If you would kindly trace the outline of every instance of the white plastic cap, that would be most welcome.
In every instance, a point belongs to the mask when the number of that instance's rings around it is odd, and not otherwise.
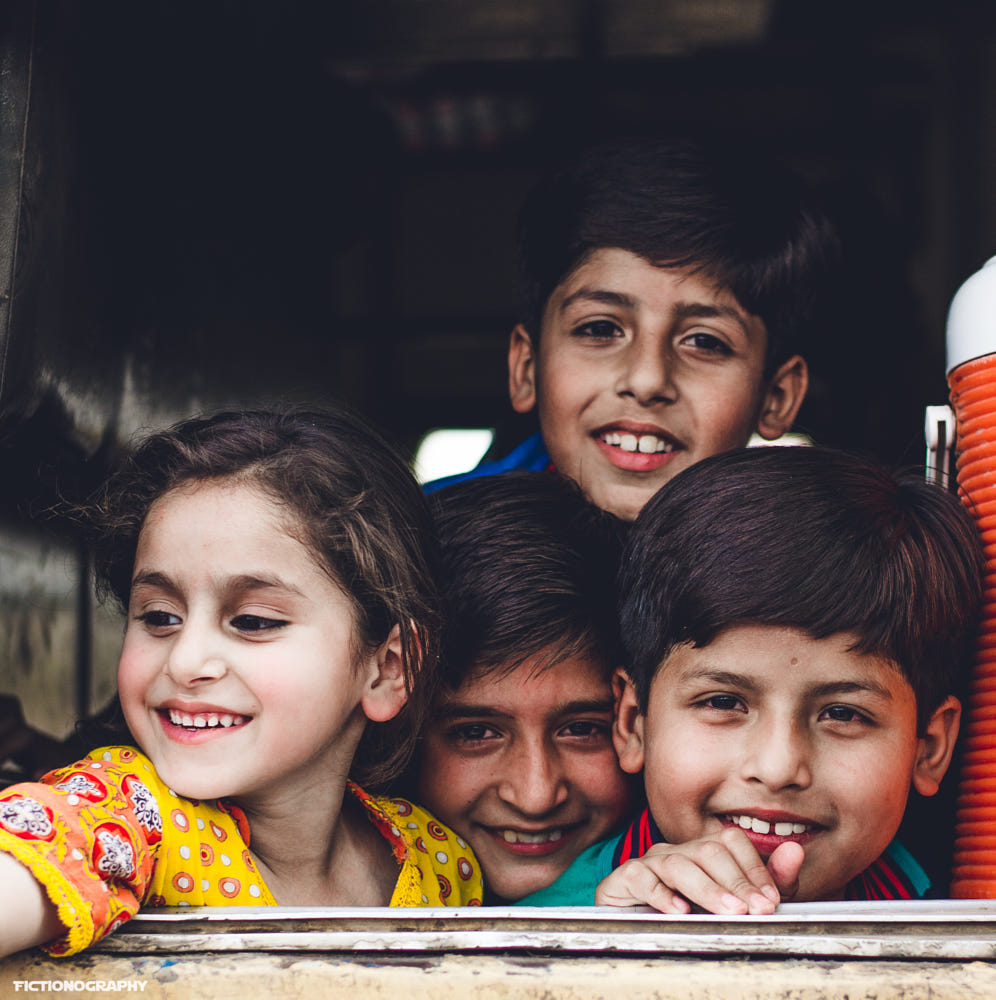
[[[948,314],[946,331],[947,365],[948,372],[967,362],[996,352],[996,257],[992,257],[962,284],[952,299]]]

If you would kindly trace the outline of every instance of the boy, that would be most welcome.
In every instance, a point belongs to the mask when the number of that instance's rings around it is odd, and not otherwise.
[[[780,900],[908,898],[924,895],[930,881],[912,856],[894,841],[911,789],[933,796],[950,762],[959,724],[960,704],[952,694],[979,606],[983,563],[976,528],[954,495],[912,476],[895,476],[856,458],[814,447],[741,450],[706,460],[675,479],[643,509],[628,540],[620,580],[621,624],[630,666],[614,678],[617,706],[613,737],[624,771],[643,774],[648,808],[623,836],[592,847],[547,895],[523,903],[650,904],[666,912],[688,912],[691,903],[721,914],[771,913]]]
[[[427,722],[417,764],[417,799],[471,843],[485,874],[488,903],[515,900],[552,882],[582,850],[619,828],[633,806],[633,779],[621,771],[611,739],[613,715],[612,674],[620,662],[613,592],[622,525],[587,502],[573,482],[552,474],[513,472],[505,476],[456,484],[433,496],[442,552],[441,584],[446,621],[441,662],[441,685]]]
[[[537,412],[541,432],[504,459],[427,487],[516,468],[555,469],[578,482],[593,503],[630,521],[654,492],[681,469],[709,455],[746,445],[753,432],[774,440],[791,427],[807,389],[808,372],[796,345],[811,323],[835,239],[827,221],[804,204],[793,182],[727,148],[712,151],[689,141],[633,137],[591,149],[540,184],[523,206],[518,231],[520,322],[511,333],[508,362],[511,404],[518,413]]]

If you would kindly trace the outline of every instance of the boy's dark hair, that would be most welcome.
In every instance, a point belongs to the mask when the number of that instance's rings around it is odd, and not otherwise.
[[[344,410],[235,411],[187,420],[144,438],[109,479],[88,513],[99,589],[127,609],[139,535],[150,508],[161,496],[182,485],[207,480],[229,480],[259,489],[288,513],[288,526],[352,602],[360,642],[374,648],[385,641],[396,624],[400,626],[403,665],[410,700],[397,719],[382,725],[368,725],[350,776],[366,786],[382,786],[404,767],[431,699],[438,648],[439,619],[435,577],[435,537],[427,502],[400,454],[361,419]]]
[[[621,627],[640,707],[646,712],[652,680],[666,658],[681,643],[704,647],[727,627],[744,624],[792,627],[818,639],[845,632],[856,635],[855,649],[894,661],[915,691],[920,731],[943,699],[954,691],[979,612],[984,562],[976,524],[954,495],[912,473],[894,473],[863,459],[830,449],[770,447],[738,450],[705,459],[676,476],[649,501],[633,524],[623,558],[620,580]]]
[[[441,662],[442,683],[455,690],[471,672],[498,672],[502,677],[542,651],[547,655],[535,668],[546,669],[565,659],[596,650],[610,670],[621,663],[615,614],[615,583],[623,526],[615,517],[589,503],[575,483],[552,472],[517,472],[458,482],[431,495],[440,543],[440,584],[445,620]]]
[[[520,214],[517,234],[519,318],[535,342],[540,336],[543,312],[554,289],[595,250],[612,247],[626,250],[659,267],[692,267],[730,290],[744,309],[764,320],[768,336],[766,375],[795,352],[803,331],[820,317],[816,308],[839,252],[835,232],[826,217],[806,200],[798,180],[771,164],[760,163],[738,146],[714,147],[689,139],[636,136],[592,147],[541,181],[528,197]]]

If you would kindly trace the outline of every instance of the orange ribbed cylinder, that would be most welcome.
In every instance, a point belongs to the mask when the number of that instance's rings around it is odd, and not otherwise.
[[[986,556],[985,599],[980,635],[975,650],[970,704],[966,706],[964,725],[966,751],[959,789],[951,889],[953,898],[996,898],[996,598],[996,478],[996,355],[992,354],[960,364],[948,374],[951,405],[956,415],[958,451],[957,467],[959,494],[979,524]]]

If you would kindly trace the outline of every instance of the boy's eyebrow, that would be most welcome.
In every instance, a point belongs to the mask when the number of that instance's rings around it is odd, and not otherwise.
[[[888,700],[892,700],[893,694],[887,687],[869,679],[861,681],[850,681],[828,682],[814,686],[811,690],[812,695],[819,697],[868,692]]]
[[[435,708],[432,714],[435,719],[443,721],[467,717],[510,718],[515,714],[489,704],[472,704],[444,701]],[[614,710],[614,701],[610,698],[604,699],[584,699],[566,702],[557,706],[552,714],[559,716],[575,714],[610,712]]]
[[[632,309],[637,305],[636,300],[630,296],[623,293],[605,289],[582,287],[566,297],[560,305],[559,311],[564,312],[573,304],[579,300],[592,301]]]
[[[692,318],[709,318],[722,317],[734,320],[746,331],[748,329],[743,311],[732,305],[707,302],[678,302],[674,308],[675,319],[682,320]],[[592,301],[632,309],[638,304],[636,299],[626,294],[608,289],[583,287],[565,297],[558,310],[564,312],[577,301]]]
[[[893,696],[889,688],[871,679],[828,681],[810,687],[807,692],[812,697],[823,697],[867,692],[891,701]],[[683,680],[700,682],[705,680],[721,685],[725,685],[753,692],[759,691],[759,686],[748,676],[734,672],[705,668],[689,672],[683,676]]]
[[[675,317],[678,319],[723,317],[735,320],[747,333],[748,329],[744,314],[741,310],[732,305],[696,302],[679,302],[675,307]]]

